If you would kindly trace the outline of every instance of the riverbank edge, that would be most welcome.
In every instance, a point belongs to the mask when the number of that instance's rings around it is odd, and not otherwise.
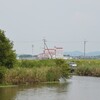
[[[16,85],[8,84],[9,85],[5,84],[0,84],[0,88],[6,88],[17,87],[22,85],[23,86],[27,86],[39,84],[58,84],[60,82],[58,81],[53,81],[51,82],[39,82],[31,84],[27,83],[29,84],[20,84]]]
[[[7,87],[5,88],[13,87],[17,87],[19,85],[13,85],[9,84],[9,85],[4,84],[0,84],[0,88],[4,88]]]

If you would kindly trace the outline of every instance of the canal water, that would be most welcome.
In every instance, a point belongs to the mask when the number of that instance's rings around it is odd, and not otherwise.
[[[32,86],[22,86],[12,87],[0,88],[0,100],[100,100],[100,78],[92,77],[87,77],[73,76],[72,78],[67,81],[67,83],[50,83],[36,84]]]

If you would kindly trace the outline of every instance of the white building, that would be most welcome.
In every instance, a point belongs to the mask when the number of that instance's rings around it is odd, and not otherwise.
[[[40,59],[54,59],[59,58],[59,59],[63,58],[63,48],[61,47],[55,47],[52,49],[46,49],[42,52],[44,53],[39,54],[38,57]]]

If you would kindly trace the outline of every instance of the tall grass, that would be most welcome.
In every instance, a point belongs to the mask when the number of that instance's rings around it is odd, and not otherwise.
[[[53,60],[18,60],[16,64],[15,63],[15,67],[11,69],[7,69],[3,67],[0,67],[0,83],[4,83],[3,82],[7,84],[32,84],[38,82],[56,81],[58,81],[60,77],[67,77],[70,75],[69,71],[70,73],[69,67],[67,63],[74,61],[77,65],[77,66],[75,70],[75,74],[85,76],[95,76],[100,77],[100,60],[84,60],[86,59],[82,60],[67,60],[67,61],[60,59],[55,59]]]
[[[77,66],[75,70],[75,74],[85,76],[95,76],[100,77],[100,60],[84,60],[86,59],[82,60],[67,60],[67,61],[60,59],[56,59],[52,60],[18,60],[16,64],[15,63],[15,67],[11,69],[7,69],[3,67],[0,67],[0,83],[13,84],[32,84],[38,82],[43,82],[54,81],[58,81],[60,77],[67,77],[70,75],[69,71],[70,73],[69,67],[67,63],[74,61],[77,65]]]
[[[38,82],[56,81],[58,81],[61,76],[68,77],[69,73],[68,75],[69,71],[68,73],[69,70],[67,65],[65,61],[60,59],[55,59],[57,60],[33,60],[35,61],[29,60],[31,61],[27,60],[19,61],[16,63],[16,67],[15,67],[11,69],[7,69],[5,74],[4,77],[4,81],[7,85],[7,83],[10,84],[32,84]]]
[[[44,60],[18,60],[15,65],[17,67],[29,68],[38,67],[44,67],[42,66],[46,67],[47,66],[48,67],[55,66],[55,61],[52,59],[48,59]]]
[[[54,81],[58,81],[58,80],[61,75],[60,69],[53,67],[48,67],[34,68],[19,68],[21,67],[18,68],[8,69],[5,75],[5,83],[14,84],[32,84],[37,82],[41,82]]]
[[[88,76],[93,76],[100,77],[100,60],[79,60],[75,62],[78,64],[78,65],[75,71],[75,72],[77,75]]]

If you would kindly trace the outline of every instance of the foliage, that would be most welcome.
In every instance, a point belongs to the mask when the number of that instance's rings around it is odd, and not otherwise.
[[[0,83],[2,83],[6,72],[6,68],[4,67],[0,67]]]
[[[55,59],[56,66],[62,68],[60,69],[62,74],[61,73],[61,77],[63,77],[67,78],[69,75],[70,70],[68,65],[65,60],[61,59]]]
[[[69,74],[69,69],[68,62],[71,62],[71,60],[68,60],[66,61],[62,59],[56,59],[52,60],[48,59],[50,60],[33,60],[35,61],[29,60],[18,60],[17,64],[16,62],[16,67],[15,67],[11,69],[6,69],[6,71],[1,70],[2,74],[1,75],[4,82],[10,84],[32,84],[38,82],[56,81],[58,81],[60,77],[68,77],[70,73]],[[73,60],[78,66],[76,67],[75,72],[77,75],[94,76],[100,77],[100,61],[98,60]]]
[[[45,60],[19,60],[17,61],[17,65],[15,66],[26,68],[41,67],[48,67],[55,66],[55,64],[54,60],[49,60],[51,59],[47,60],[49,59]]]
[[[41,82],[54,81],[58,81],[60,74],[59,69],[57,69],[53,67],[48,67],[34,68],[22,68],[18,67],[16,68],[8,69],[6,72],[4,79],[6,84],[10,83],[8,84],[15,84],[13,85],[20,84],[32,84],[37,82]]]
[[[4,66],[8,68],[14,67],[13,66],[15,62],[16,60],[15,50],[14,52],[13,48],[13,44],[5,35],[3,30],[0,30],[0,66]]]
[[[88,76],[93,76],[100,77],[100,60],[77,60],[76,62],[78,65],[75,72],[77,75]]]
[[[65,61],[61,64],[59,65],[61,66],[57,66],[55,62],[57,62],[57,60],[33,60],[35,61],[29,60],[21,60],[21,61],[19,60],[16,65],[17,66],[11,69],[8,69],[5,75],[5,83],[16,84],[28,84],[26,83],[31,84],[32,82],[32,84],[36,82],[41,82],[54,81],[58,81],[61,76],[66,77],[68,77],[69,73],[68,71],[68,67],[65,62]]]
[[[53,67],[49,68],[49,70],[47,72],[46,77],[47,81],[58,81],[61,76],[61,74],[62,74],[60,70],[62,70],[60,68]]]
[[[64,61],[66,60],[61,59],[55,59],[56,66],[60,67],[67,62]]]
[[[8,84],[32,84],[38,82],[56,81],[58,81],[60,77],[67,77],[69,76],[69,72],[68,67],[65,60],[59,59],[50,59],[48,60],[18,60],[16,63],[14,68],[10,69],[6,69],[6,71],[3,75],[2,73],[3,77],[3,81]],[[59,65],[58,67],[58,63],[56,62],[60,62]]]

